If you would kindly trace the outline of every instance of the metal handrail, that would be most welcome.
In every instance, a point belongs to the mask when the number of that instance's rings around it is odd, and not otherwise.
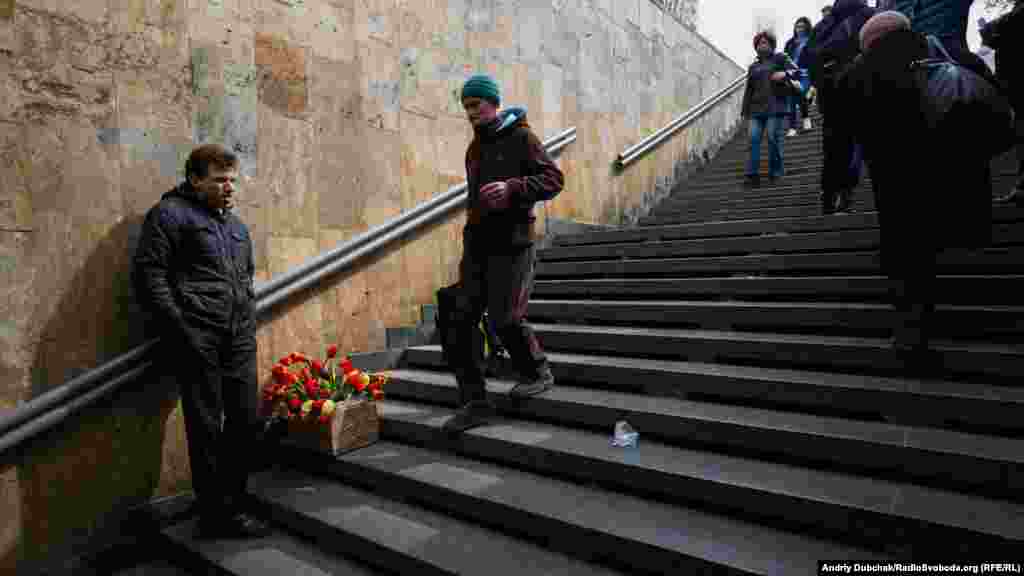
[[[462,183],[437,196],[310,260],[277,277],[256,286],[256,317],[262,317],[291,296],[350,266],[372,253],[461,207],[467,201],[466,184]],[[12,413],[0,415],[0,455],[22,442],[60,423],[68,416],[139,376],[155,362],[152,356],[160,339],[152,339],[113,359],[76,377],[48,392],[18,406]],[[576,139],[576,127],[571,127],[544,141],[547,152],[554,155]]]
[[[727,86],[715,94],[707,98],[654,133],[646,137],[636,144],[628,148],[617,156],[615,163],[618,168],[623,168],[645,155],[660,145],[681,129],[685,128],[702,116],[721,101],[730,96],[747,82],[745,74],[737,78]]]

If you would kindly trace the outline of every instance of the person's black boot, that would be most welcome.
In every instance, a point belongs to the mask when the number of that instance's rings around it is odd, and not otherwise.
[[[494,407],[490,402],[477,400],[466,404],[457,411],[455,415],[445,422],[443,428],[446,432],[457,433],[476,427],[488,424],[494,416],[496,411]]]
[[[522,398],[534,396],[541,394],[551,389],[554,384],[554,378],[549,366],[545,365],[537,370],[537,374],[532,378],[519,380],[521,381],[509,391],[509,395],[514,398]]]
[[[744,185],[749,188],[758,188],[760,185],[760,179],[759,175],[749,175],[748,173],[745,177]]]

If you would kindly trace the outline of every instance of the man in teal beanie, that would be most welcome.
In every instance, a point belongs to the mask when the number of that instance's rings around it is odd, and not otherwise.
[[[479,98],[491,103],[496,107],[500,106],[500,90],[498,85],[494,79],[488,75],[481,74],[470,77],[463,86],[460,99],[465,102],[466,98]]]
[[[451,327],[443,344],[449,364],[459,384],[461,410],[444,425],[448,431],[458,432],[486,423],[495,411],[487,396],[484,375],[470,345],[484,310],[488,311],[519,375],[519,382],[510,392],[511,397],[522,398],[542,393],[550,389],[554,382],[546,357],[531,328],[523,321],[533,284],[535,259],[533,203],[553,199],[563,188],[565,177],[526,122],[526,110],[522,108],[497,109],[501,102],[499,85],[489,75],[474,75],[464,84],[460,96],[475,135],[466,152],[468,207],[467,222],[463,231],[463,254],[459,269],[460,276],[451,314]]]

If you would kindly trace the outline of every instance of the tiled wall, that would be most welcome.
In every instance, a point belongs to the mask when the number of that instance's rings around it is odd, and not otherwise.
[[[742,71],[701,38],[645,0],[0,0],[0,387],[0,413],[143,341],[143,326],[129,286],[129,265],[143,214],[180,178],[184,157],[201,140],[230,144],[243,158],[243,181],[236,208],[254,236],[259,280],[265,280],[447,189],[464,178],[463,157],[470,133],[455,95],[469,72],[489,71],[502,83],[505,104],[528,106],[531,126],[543,137],[575,124],[579,136],[559,160],[567,176],[566,190],[537,215],[612,224],[627,221],[675,178],[677,167],[727,133],[738,117],[738,95],[622,175],[610,170],[615,154],[734,79]],[[184,432],[173,383],[153,373],[142,384],[82,413],[0,464],[0,573],[22,560],[36,560],[77,535],[88,534],[96,517],[108,510],[181,490],[190,483]],[[262,371],[288,351],[318,352],[327,341],[352,351],[383,348],[386,327],[415,323],[418,306],[431,301],[435,288],[454,280],[463,217],[459,214],[358,270],[332,279],[276,316],[259,334]]]

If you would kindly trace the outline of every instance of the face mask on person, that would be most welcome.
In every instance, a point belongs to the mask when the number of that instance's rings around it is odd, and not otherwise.
[[[772,55],[773,51],[770,47],[761,45],[757,49],[757,53],[759,57],[764,58]]]

